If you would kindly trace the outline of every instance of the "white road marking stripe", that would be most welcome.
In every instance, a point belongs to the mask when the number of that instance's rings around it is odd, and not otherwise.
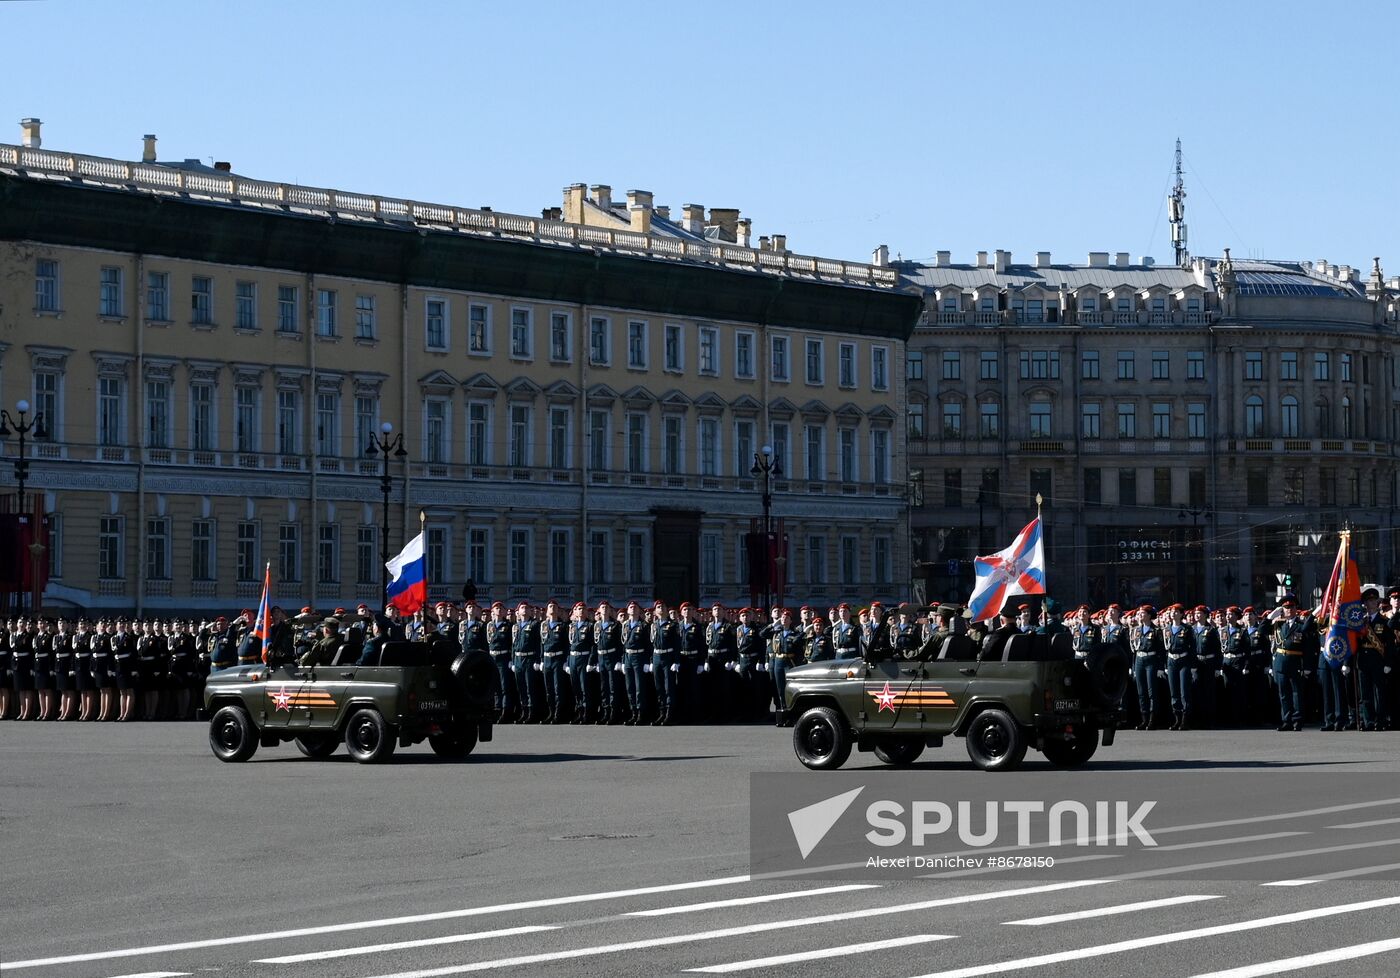
[[[1389,939],[1277,960],[1194,976],[1194,978],[1260,978],[1289,971],[1296,971],[1377,954],[1400,950],[1400,939]]]
[[[1400,839],[1377,842],[1369,842],[1266,854],[1258,856],[1166,867],[1158,869],[1121,874],[1114,879],[1125,880],[1144,879],[1244,864],[1292,859],[1302,856],[1326,854],[1336,852],[1400,844]]]
[[[1298,887],[1316,883],[1321,881],[1318,879],[1290,879],[1261,883],[1260,886],[1277,887]]]
[[[121,949],[0,963],[0,972],[31,968],[226,946],[350,931],[463,918],[516,911],[730,885],[748,882],[751,878],[747,875],[612,891],[608,891],[457,910],[252,934],[160,945]]]
[[[771,894],[671,907],[663,907],[627,913],[623,916],[653,917],[701,911],[720,908],[743,906],[838,893],[880,888],[880,884],[848,884],[784,893]]]
[[[252,963],[273,964],[291,964],[340,958],[360,955],[441,945],[463,943],[494,938],[557,930],[558,926],[522,926],[497,930],[461,934],[375,945],[347,948],[261,959],[257,959]]]
[[[884,915],[1043,893],[1102,884],[1108,881],[1090,880],[1057,883],[1025,888],[969,894],[893,906],[864,908],[859,910],[804,918],[781,920],[749,925],[606,945],[597,945],[430,969],[396,973],[378,978],[431,978],[573,959],[768,932],[856,919],[878,919]]]
[[[1156,847],[1155,852],[1162,852],[1255,842],[1311,834],[1303,831],[1287,831],[1260,835],[1211,840],[1191,843],[1185,843]]]
[[[1326,827],[1332,829],[1356,829],[1365,828],[1383,825],[1388,825],[1400,823],[1400,818],[1390,818],[1377,820],[1340,824]]]
[[[1289,924],[1307,920],[1400,905],[1400,895],[1350,904],[1331,906],[1214,926],[1154,935],[1147,937],[1052,953],[927,974],[919,978],[973,978],[1105,956],[1140,949]]]
[[[1099,908],[1082,911],[1008,921],[1003,923],[1007,925],[1040,926],[1101,917],[1190,903],[1219,899],[1217,895],[1185,895],[1174,897]]]
[[[762,958],[688,970],[695,973],[726,973],[829,958],[882,950],[948,939],[952,939],[953,935],[930,934],[926,935],[914,935],[898,938]]]
[[[1387,864],[1355,868],[1319,874],[1314,878],[1318,881],[1324,881],[1357,877],[1371,875],[1400,869],[1400,863]]]
[[[115,976],[115,978],[188,978],[192,973],[178,972],[146,972],[144,973]]]

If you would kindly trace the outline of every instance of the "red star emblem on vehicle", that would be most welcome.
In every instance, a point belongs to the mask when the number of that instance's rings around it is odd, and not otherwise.
[[[887,709],[894,713],[895,694],[891,690],[889,682],[886,681],[882,690],[878,693],[872,693],[878,706],[877,713]]]
[[[275,702],[275,709],[279,711],[284,709],[290,711],[290,702],[291,696],[283,685],[276,693],[268,692]]]

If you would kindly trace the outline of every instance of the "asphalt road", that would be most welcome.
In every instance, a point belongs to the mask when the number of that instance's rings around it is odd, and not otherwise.
[[[1252,879],[990,880],[973,875],[875,884],[812,878],[748,880],[749,774],[799,771],[784,730],[761,727],[675,728],[503,727],[465,763],[442,763],[424,747],[401,752],[389,767],[361,767],[343,758],[310,762],[289,746],[262,750],[246,765],[224,765],[209,755],[202,724],[67,725],[2,723],[0,727],[0,972],[39,978],[150,975],[370,976],[459,974],[659,976],[713,968],[745,975],[858,975],[862,978],[1011,974],[1046,976],[1393,976],[1400,973],[1400,883],[1393,882],[1400,846],[1377,852],[1376,871],[1296,885],[1284,848],[1293,838],[1235,847],[1229,829],[1184,836],[1183,861],[1226,852],[1271,856],[1278,875]],[[1189,772],[1207,801],[1215,779],[1262,771],[1286,784],[1296,773],[1345,770],[1400,789],[1400,733],[1157,732],[1125,732],[1092,762],[1095,778],[1133,771]],[[968,767],[961,742],[952,742],[916,767],[930,777]],[[1298,810],[1336,803],[1298,790]],[[1382,824],[1400,811],[1372,807],[1358,815]],[[881,768],[871,755],[858,754],[846,769]],[[1047,770],[1034,754],[1024,770]]]

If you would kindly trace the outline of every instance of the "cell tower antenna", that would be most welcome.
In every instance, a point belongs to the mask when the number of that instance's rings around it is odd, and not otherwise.
[[[1188,247],[1188,231],[1184,216],[1186,192],[1184,187],[1181,140],[1178,136],[1175,146],[1175,181],[1169,197],[1169,222],[1177,266],[1185,267],[1189,264],[1190,258]]]

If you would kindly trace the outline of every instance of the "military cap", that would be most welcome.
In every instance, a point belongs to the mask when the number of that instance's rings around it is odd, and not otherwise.
[[[692,609],[693,607],[690,601],[684,601],[679,606],[680,610]]]
[[[1279,607],[1293,607],[1295,604],[1295,599],[1291,596],[1285,596],[1279,603]]]
[[[1137,610],[1141,612],[1146,612],[1150,614],[1155,614],[1156,610],[1153,605],[1144,602]]]
[[[820,616],[815,616],[813,619],[813,624],[819,626],[825,626],[825,619]]]
[[[1031,610],[1031,606],[1024,603],[1017,606],[1017,611],[1027,611]]]
[[[497,600],[492,603],[491,608],[493,611],[497,609],[505,610],[505,605],[501,600]]]
[[[810,606],[806,605],[802,605],[799,610],[802,612],[810,612],[811,610]]]
[[[327,617],[321,621],[321,625],[324,627],[339,628],[340,622],[338,618],[331,616],[333,617]]]
[[[1200,604],[1195,607],[1193,611],[1202,611],[1209,612],[1210,610],[1206,605]]]
[[[1380,595],[1376,588],[1367,588],[1361,592],[1361,599],[1366,600],[1379,599]]]
[[[582,610],[587,611],[587,606],[581,601],[574,603],[572,610],[577,611]]]
[[[1243,613],[1247,614],[1251,614],[1255,612],[1255,608],[1252,606],[1247,606],[1242,609]]]
[[[1116,610],[1120,611],[1122,610],[1119,604],[1115,603],[1111,603],[1106,610]]]
[[[838,611],[843,610],[851,611],[851,606],[847,603],[844,602],[838,605]]]

